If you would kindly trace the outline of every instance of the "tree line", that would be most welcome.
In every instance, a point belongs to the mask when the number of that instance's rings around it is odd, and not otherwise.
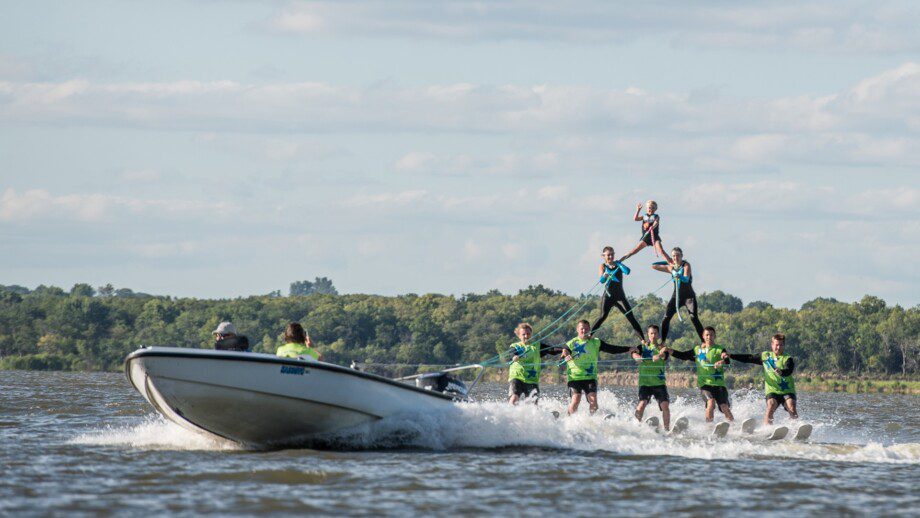
[[[32,290],[18,286],[0,286],[0,368],[70,370],[119,370],[127,353],[146,345],[211,348],[213,331],[219,322],[229,320],[249,339],[254,351],[272,352],[282,344],[284,326],[291,321],[301,322],[328,360],[337,363],[453,364],[478,362],[495,356],[514,341],[513,328],[521,321],[530,322],[537,331],[554,321],[567,310],[585,304],[573,319],[543,341],[558,344],[574,336],[574,321],[598,317],[597,298],[573,297],[537,284],[512,295],[494,291],[457,297],[436,294],[388,296],[337,293],[329,278],[293,283],[289,297],[276,292],[268,295],[216,300],[155,296],[109,285],[97,289],[77,283],[70,291],[44,285]],[[769,348],[769,337],[778,331],[787,334],[786,348],[803,370],[840,375],[917,375],[920,349],[920,306],[905,309],[868,295],[853,304],[822,297],[808,302],[798,309],[779,308],[761,300],[744,305],[738,297],[719,291],[698,295],[702,323],[716,327],[719,342],[734,352],[758,352]],[[597,335],[614,344],[633,344],[637,340],[624,318],[614,312]],[[665,300],[651,294],[632,300],[638,320],[645,325],[659,322],[664,313]],[[672,345],[678,349],[690,348],[699,342],[691,325],[674,320],[671,333]]]

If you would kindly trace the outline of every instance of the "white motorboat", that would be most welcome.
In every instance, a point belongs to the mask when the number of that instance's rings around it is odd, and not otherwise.
[[[155,409],[168,419],[190,430],[227,439],[251,447],[276,447],[306,444],[362,424],[397,415],[437,411],[467,398],[469,392],[463,383],[445,374],[450,371],[479,368],[479,375],[469,389],[481,378],[482,367],[478,365],[459,367],[435,373],[392,379],[346,367],[318,361],[308,357],[282,358],[270,354],[166,347],[149,347],[133,351],[125,360],[126,375],[132,384]]]

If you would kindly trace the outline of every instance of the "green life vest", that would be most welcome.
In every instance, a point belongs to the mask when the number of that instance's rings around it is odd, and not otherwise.
[[[509,370],[509,381],[518,380],[530,384],[538,384],[541,370],[540,344],[524,344],[519,342],[513,346],[515,349],[515,354],[520,358],[515,362],[511,363]]]
[[[596,338],[591,338],[587,340],[581,340],[575,337],[566,344],[572,355],[572,360],[566,362],[567,368],[567,381],[593,380],[597,380],[597,366],[600,347],[600,340]]]
[[[317,360],[319,359],[319,353],[314,349],[300,343],[287,343],[276,350],[276,355],[280,357],[296,358],[300,356],[309,356]]]
[[[660,350],[658,346],[651,344],[648,346],[642,344],[641,351],[642,359],[639,365],[639,386],[662,386],[666,385],[665,371],[666,359],[653,360],[652,358],[659,354]]]
[[[792,376],[781,376],[776,373],[774,369],[785,369],[790,356],[784,354],[779,356],[775,355],[772,351],[764,351],[761,355],[764,371],[764,387],[766,395],[774,394],[781,395],[795,393],[794,381]]]
[[[721,361],[721,355],[724,350],[722,347],[715,345],[703,351],[699,345],[694,348],[695,359],[697,370],[698,386],[726,386],[724,375],[724,367],[717,368],[713,366],[716,362]]]

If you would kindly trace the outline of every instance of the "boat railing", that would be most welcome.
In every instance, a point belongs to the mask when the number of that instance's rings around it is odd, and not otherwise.
[[[463,371],[474,369],[479,369],[474,379],[467,388],[465,396],[467,399],[471,393],[481,380],[485,371],[484,366],[480,364],[470,364],[468,365],[464,365],[442,369],[432,372],[416,374],[397,378],[394,378],[394,381],[408,381],[440,374]]]

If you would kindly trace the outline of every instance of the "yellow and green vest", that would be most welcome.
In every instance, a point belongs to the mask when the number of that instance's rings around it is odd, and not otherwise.
[[[780,395],[791,394],[795,394],[795,388],[794,381],[792,376],[782,376],[776,373],[774,369],[785,369],[790,356],[784,354],[779,356],[775,355],[772,351],[766,351],[761,353],[761,358],[764,370],[764,387],[766,395],[775,394]]]
[[[709,386],[726,386],[724,375],[724,367],[717,368],[712,366],[717,362],[722,360],[721,356],[724,350],[722,347],[715,345],[704,350],[699,346],[694,347],[695,360],[697,369],[698,387]]]
[[[319,353],[314,349],[300,343],[287,343],[276,350],[276,355],[280,357],[295,358],[302,356],[310,356],[314,359],[319,360]]]
[[[600,348],[600,340],[596,338],[591,338],[587,340],[582,340],[578,338],[574,338],[566,343],[566,347],[571,351],[572,356],[572,360],[566,362],[567,368],[566,374],[568,381],[597,380],[597,366]]]
[[[540,376],[541,366],[540,347],[539,343],[535,344],[526,344],[519,342],[513,346],[515,350],[515,354],[519,357],[518,361],[512,362],[509,368],[509,381],[518,380],[530,384],[538,384]]]
[[[666,385],[665,371],[666,363],[666,359],[653,360],[652,358],[659,354],[660,350],[658,346],[651,344],[641,346],[641,351],[642,359],[639,365],[639,386],[662,386]]]

